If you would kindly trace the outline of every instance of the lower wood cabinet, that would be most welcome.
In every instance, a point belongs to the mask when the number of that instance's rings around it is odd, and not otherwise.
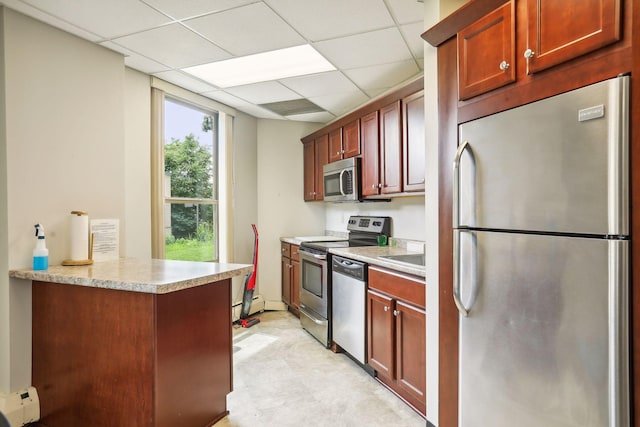
[[[426,327],[424,279],[384,270],[369,266],[369,287],[367,295],[368,364],[375,370],[377,379],[422,414],[426,416]]]
[[[282,256],[281,261],[282,301],[287,305],[289,310],[297,316],[299,316],[299,302],[300,298],[299,277],[299,246],[283,242],[281,242],[281,248]]]

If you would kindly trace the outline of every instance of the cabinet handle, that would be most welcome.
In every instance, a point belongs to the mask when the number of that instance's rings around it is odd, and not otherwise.
[[[503,60],[499,65],[500,70],[505,71],[510,67],[510,64]]]
[[[533,50],[531,49],[526,49],[524,53],[524,57],[528,59],[533,58],[535,54]]]
[[[379,183],[378,186],[378,188],[382,188],[382,183]]]

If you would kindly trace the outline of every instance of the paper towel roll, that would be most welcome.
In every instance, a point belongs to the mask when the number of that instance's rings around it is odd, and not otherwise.
[[[74,261],[88,260],[88,238],[89,234],[88,227],[88,215],[82,211],[72,211],[70,230],[71,228],[71,255],[70,259]]]

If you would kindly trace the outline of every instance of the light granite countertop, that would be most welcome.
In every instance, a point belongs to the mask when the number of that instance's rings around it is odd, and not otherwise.
[[[400,247],[380,246],[365,246],[361,247],[332,248],[328,250],[332,254],[378,266],[424,278],[426,275],[425,267],[406,263],[399,263],[378,258],[379,256],[412,254],[420,252],[409,251],[405,248]]]
[[[157,294],[163,294],[249,274],[254,267],[249,264],[234,264],[146,259],[124,258],[118,260],[97,262],[87,266],[50,266],[48,270],[41,271],[27,270],[9,270],[9,276],[13,278],[74,285]]]

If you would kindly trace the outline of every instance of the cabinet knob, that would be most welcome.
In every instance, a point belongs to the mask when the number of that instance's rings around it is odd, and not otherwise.
[[[533,50],[529,49],[526,49],[524,53],[524,57],[528,59],[533,58],[535,54]]]
[[[336,155],[340,155],[341,154],[339,150],[338,152],[337,150]]]
[[[382,183],[379,183],[378,186],[378,188],[382,188]]]
[[[344,154],[345,152],[346,151],[342,150],[341,153]]]
[[[376,188],[376,184],[372,184],[372,187],[370,188],[375,189]]]
[[[499,65],[500,70],[505,71],[510,67],[510,64],[503,60]]]
[[[397,316],[401,313],[397,310],[393,310],[393,315],[395,316]]]
[[[387,306],[385,306],[384,309],[385,312],[389,311],[390,308]]]

